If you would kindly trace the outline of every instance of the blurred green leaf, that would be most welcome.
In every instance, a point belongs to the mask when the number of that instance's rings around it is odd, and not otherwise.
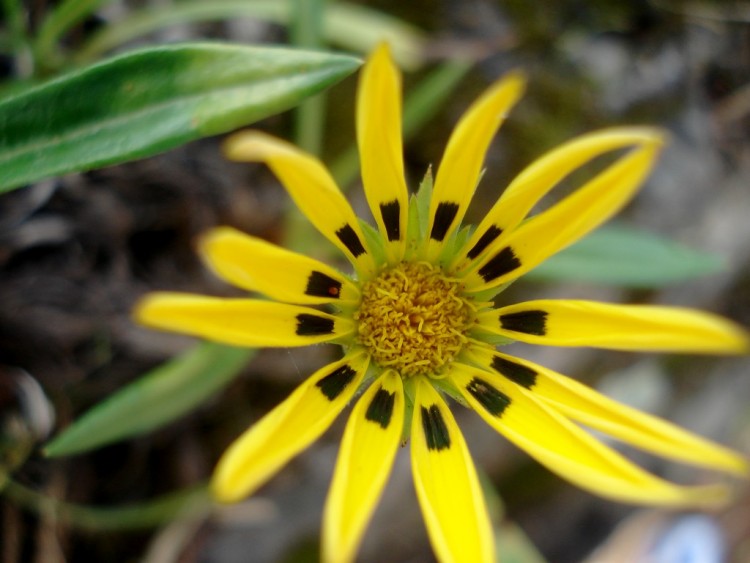
[[[527,274],[523,278],[544,281],[580,281],[643,288],[654,288],[718,272],[723,269],[723,261],[714,255],[690,249],[668,239],[620,224],[601,227],[577,243],[555,255]]]
[[[44,450],[46,456],[55,457],[81,453],[120,440],[145,433],[164,425],[189,412],[225,386],[234,378],[255,351],[206,342],[186,353],[161,365],[92,408],[48,444]]]
[[[92,168],[149,156],[195,139],[228,131],[289,108],[354,71],[360,65],[360,60],[348,56],[283,48],[238,46],[222,44],[194,43],[147,49],[127,54],[20,93],[0,102],[0,192],[49,176]]]
[[[362,53],[369,53],[379,43],[384,41],[388,43],[394,58],[400,67],[407,69],[415,69],[423,65],[427,40],[421,30],[391,15],[363,6],[341,2],[330,4],[324,15],[324,32],[331,43]]]
[[[6,43],[3,46],[13,52],[13,55],[18,56],[19,52],[24,48],[28,40],[24,10],[20,0],[2,0],[2,8],[4,13],[5,27],[1,43]]]
[[[512,522],[506,522],[499,527],[496,532],[497,560],[503,563],[545,563],[546,561],[539,551],[534,545],[530,539],[524,532],[522,528]]]
[[[103,4],[111,0],[63,0],[54,7],[39,28],[34,47],[40,65],[54,66],[60,58],[60,54],[56,48],[57,42],[71,27],[80,22],[90,15]]]
[[[6,497],[21,506],[38,514],[48,514],[76,528],[97,531],[142,529],[156,527],[168,523],[181,516],[188,517],[197,513],[207,513],[213,504],[205,484],[167,494],[145,502],[113,507],[100,507],[75,504],[57,500],[9,480],[3,492]]]
[[[290,26],[293,16],[293,0],[211,0],[189,0],[172,3],[166,6],[141,10],[122,20],[105,27],[80,50],[76,57],[77,62],[86,62],[97,59],[103,53],[139,37],[170,26],[193,22],[248,17]],[[370,8],[339,2],[330,2],[323,14],[323,35],[328,42],[356,52],[367,53],[380,41],[387,41],[397,62],[404,68],[415,68],[423,64],[425,35],[416,28],[397,18]]]

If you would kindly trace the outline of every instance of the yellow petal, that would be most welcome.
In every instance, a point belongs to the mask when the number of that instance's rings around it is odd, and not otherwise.
[[[408,195],[404,172],[402,137],[401,76],[391,58],[387,44],[380,44],[370,57],[361,72],[357,97],[357,133],[364,190],[370,207],[386,245],[386,251],[392,264],[400,261],[404,255],[408,209]]]
[[[520,73],[512,72],[491,85],[485,93],[473,103],[461,119],[451,135],[436,176],[429,212],[427,259],[434,262],[438,257],[443,247],[443,243],[459,225],[478,183],[488,146],[507,114],[521,96],[525,87],[525,79]]]
[[[712,314],[685,308],[645,305],[626,305],[577,300],[538,300],[511,305],[478,315],[481,327],[489,332],[528,343],[561,346],[583,346],[623,350],[667,351],[689,353],[738,354],[747,352],[750,344],[747,333],[740,327],[727,320]]]
[[[580,136],[554,149],[532,163],[513,180],[482,221],[457,257],[455,263],[457,269],[464,269],[472,261],[482,256],[492,242],[498,241],[494,248],[503,243],[501,237],[506,236],[515,229],[538,202],[545,195],[564,178],[583,165],[598,157],[614,150],[651,143],[660,138],[661,134],[656,130],[648,128],[628,127],[608,129]]]
[[[220,227],[210,231],[201,239],[201,250],[206,261],[219,276],[231,283],[246,290],[259,292],[276,300],[299,304],[354,303],[359,300],[359,292],[349,278],[323,263],[308,257],[282,248],[229,227]]]
[[[566,417],[634,446],[661,456],[701,466],[745,476],[748,472],[748,461],[741,455],[698,436],[664,420],[617,402],[572,379],[528,361],[485,349],[478,349],[472,352],[472,356],[479,364],[532,391],[535,397],[540,398]]]
[[[318,438],[329,426],[353,396],[361,382],[368,365],[367,355],[360,352],[351,354],[341,360],[320,369],[301,385],[283,402],[237,439],[222,456],[215,470],[211,484],[213,496],[220,502],[235,502],[252,493],[292,458]]]
[[[324,513],[322,550],[325,563],[353,561],[358,546],[390,472],[402,433],[404,414],[404,394],[402,381],[399,375],[392,370],[387,372],[377,381],[373,383],[354,408],[345,431]]]
[[[660,137],[655,137],[619,159],[575,192],[550,208],[522,224],[507,236],[493,242],[488,248],[486,253],[472,264],[473,269],[465,278],[468,290],[478,292],[497,287],[515,279],[536,266],[544,260],[577,240],[618,212],[634,195],[652,168],[662,145]]]
[[[495,560],[493,534],[473,463],[461,433],[446,404],[425,378],[420,378],[416,383],[416,393],[411,435],[412,439],[412,465],[416,491],[433,548],[439,560],[445,562],[463,561],[472,562],[490,562]]]
[[[228,299],[189,294],[158,292],[148,295],[137,304],[134,313],[136,320],[149,327],[182,333],[233,345],[253,347],[274,346],[301,346],[330,341],[350,334],[355,330],[352,321],[325,313],[312,308],[251,299]]]
[[[300,150],[291,144],[258,131],[244,131],[233,135],[225,142],[224,149],[226,156],[231,160],[266,163],[280,180],[298,207],[319,231],[344,252],[360,273],[370,275],[374,270],[374,262],[355,214],[327,170],[318,159]]]
[[[710,506],[726,501],[728,493],[726,487],[719,485],[688,487],[678,486],[658,478],[641,469],[536,399],[532,393],[491,372],[455,363],[450,377],[467,402],[488,424],[549,469],[582,488],[604,497],[620,501],[647,504],[677,506]]]

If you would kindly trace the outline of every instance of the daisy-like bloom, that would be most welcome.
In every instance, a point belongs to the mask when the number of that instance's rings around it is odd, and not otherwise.
[[[554,472],[585,489],[615,500],[666,506],[704,506],[723,501],[727,492],[725,485],[677,486],[645,471],[596,439],[582,425],[661,456],[736,475],[747,475],[745,458],[662,420],[629,408],[545,367],[498,351],[496,345],[512,341],[559,346],[586,346],[610,349],[730,354],[747,352],[749,340],[742,329],[721,318],[692,310],[659,306],[609,304],[580,300],[540,300],[511,304],[493,299],[512,281],[598,226],[626,204],[651,170],[663,143],[661,132],[648,128],[613,128],[579,137],[546,154],[516,177],[476,229],[459,227],[481,174],[485,152],[500,123],[525,89],[523,76],[513,72],[491,86],[467,111],[452,134],[434,182],[409,199],[402,160],[400,76],[383,45],[368,59],[360,78],[356,115],[364,190],[378,229],[359,220],[320,161],[289,144],[259,132],[240,132],[226,142],[229,159],[266,162],[313,225],[348,257],[354,268],[352,275],[230,228],[218,228],[205,235],[200,248],[209,265],[225,280],[269,299],[212,297],[171,293],[150,294],[137,306],[136,317],[143,324],[240,346],[301,346],[324,342],[341,344],[344,356],[314,373],[278,406],[240,437],[220,459],[211,486],[217,500],[233,503],[252,493],[293,457],[321,435],[360,390],[344,434],[324,515],[322,547],[324,561],[352,561],[401,443],[410,438],[414,484],[433,549],[441,561],[494,562],[493,534],[473,463],[445,397],[475,410],[489,425]],[[527,219],[530,209],[563,178],[603,154],[613,161],[583,186],[548,209]]]

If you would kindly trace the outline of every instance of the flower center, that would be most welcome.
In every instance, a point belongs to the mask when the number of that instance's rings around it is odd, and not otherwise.
[[[460,283],[445,276],[440,269],[423,262],[410,263],[406,262],[385,271],[376,278],[363,285],[361,305],[354,318],[358,321],[358,341],[367,348],[378,365],[395,369],[404,377],[415,375],[440,375],[442,371],[456,356],[468,340],[465,333],[473,321],[473,307],[462,294]]]

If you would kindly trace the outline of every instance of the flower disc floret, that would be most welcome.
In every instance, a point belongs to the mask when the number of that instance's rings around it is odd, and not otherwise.
[[[403,376],[424,375],[439,376],[461,350],[468,340],[466,333],[474,320],[472,303],[464,297],[460,282],[446,276],[441,269],[426,262],[403,262],[385,271],[363,286],[361,305],[354,318],[358,321],[358,340],[370,353],[374,361],[383,368],[393,368]]]

